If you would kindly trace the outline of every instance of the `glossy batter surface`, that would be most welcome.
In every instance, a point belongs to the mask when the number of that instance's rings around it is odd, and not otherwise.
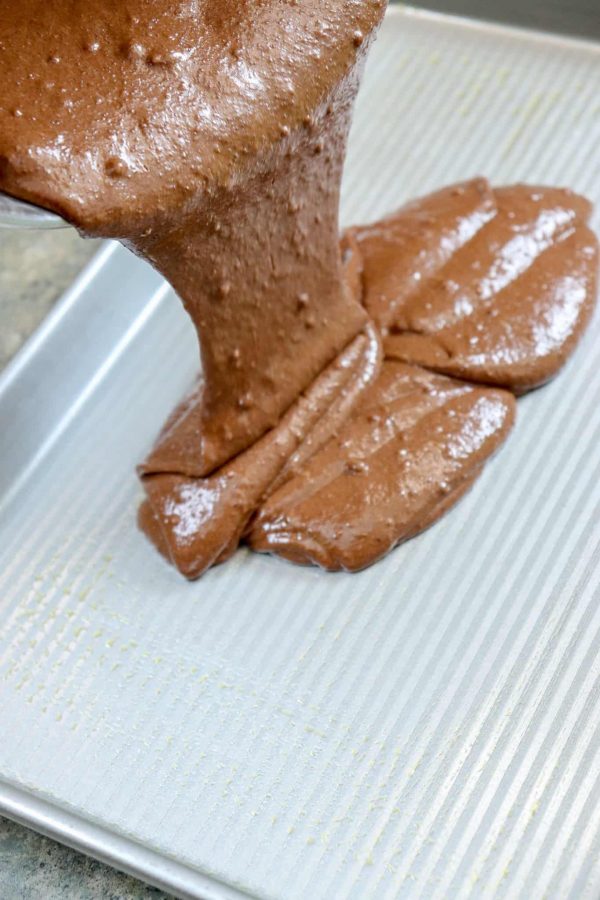
[[[184,213],[182,204],[194,207],[198,190],[242,182],[249,170],[259,170],[273,152],[284,155],[297,139],[297,131],[324,117],[334,94],[350,104],[355,84],[348,81],[385,9],[385,0],[101,0],[0,0],[0,153],[3,189],[53,208],[88,231],[126,236],[132,229]]]
[[[315,563],[329,570],[359,570],[379,559],[400,542],[420,532],[437,519],[463,495],[480,472],[484,462],[505,439],[514,421],[515,399],[509,392],[470,385],[430,373],[420,368],[389,361],[342,429],[263,505],[249,535],[250,546],[257,550],[277,553],[294,562]]]
[[[591,210],[590,202],[568,190],[521,185],[492,190],[480,179],[413,202],[388,220],[355,232],[365,265],[365,303],[385,332],[386,356],[477,382],[504,386],[520,394],[547,381],[557,372],[576,344],[591,315],[597,293],[598,241],[587,225]]]

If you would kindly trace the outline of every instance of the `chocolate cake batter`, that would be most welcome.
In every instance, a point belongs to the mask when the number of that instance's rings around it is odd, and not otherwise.
[[[366,50],[385,9],[383,0],[67,0],[5,2],[0,21],[0,188],[55,210],[88,234],[117,237],[159,269],[176,289],[192,319],[199,335],[204,383],[202,403],[197,409],[198,443],[194,450],[196,471],[206,474],[251,444],[278,421],[294,400],[363,327],[368,317],[341,280],[338,234],[339,186],[351,111]]]
[[[140,469],[147,497],[140,510],[140,523],[162,553],[189,578],[196,578],[213,563],[227,558],[235,551],[252,515],[271,491],[300,467],[304,461],[319,449],[341,425],[351,408],[376,377],[380,368],[380,341],[374,328],[370,325],[313,383],[306,393],[295,402],[279,423],[250,448],[207,477],[191,478],[182,473],[186,466],[176,464],[179,458],[185,459],[189,433],[189,423],[199,396],[197,391],[176,410],[148,459]]]
[[[385,347],[386,356],[474,381],[508,387],[518,394],[544,383],[556,373],[574,347],[590,317],[596,295],[598,254],[597,239],[587,226],[592,207],[587,200],[567,190],[518,185],[493,191],[480,178],[409,204],[387,220],[354,232],[365,266],[365,304],[386,334]]]
[[[591,312],[596,290],[597,243],[586,225],[590,204],[567,191],[519,186],[493,190],[483,178],[448,188],[408,205],[384,221],[338,235],[339,187],[352,106],[365,54],[383,14],[383,0],[55,0],[23,0],[5,5],[0,21],[0,189],[57,211],[87,235],[114,236],[157,267],[177,290],[199,334],[202,380],[169,420],[140,472],[147,498],[140,510],[140,524],[161,552],[190,579],[228,557],[243,539],[256,549],[334,569],[358,570],[432,523],[466,491],[511,428],[515,398],[497,385],[521,392],[550,378],[571,352]]]
[[[397,362],[386,362],[380,375],[342,429],[263,505],[249,535],[250,546],[257,550],[275,552],[295,562],[313,562],[329,570],[343,569],[354,571],[373,563],[396,545],[426,528],[466,492],[480,472],[484,462],[506,437],[514,421],[515,399],[509,392],[470,385]]]

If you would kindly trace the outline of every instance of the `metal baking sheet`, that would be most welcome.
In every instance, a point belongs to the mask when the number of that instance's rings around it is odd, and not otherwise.
[[[520,401],[517,430],[467,498],[436,526],[361,575],[331,575],[240,551],[231,562],[189,585],[164,563],[135,528],[140,492],[133,469],[196,372],[196,346],[186,317],[155,274],[120,248],[107,246],[0,380],[0,811],[184,897],[332,898],[598,897],[600,889],[600,317],[555,383]],[[600,50],[596,45],[400,10],[391,11],[370,61],[353,132],[343,203],[344,221],[367,220],[443,183],[481,173],[498,182],[528,180],[570,185],[600,202]]]

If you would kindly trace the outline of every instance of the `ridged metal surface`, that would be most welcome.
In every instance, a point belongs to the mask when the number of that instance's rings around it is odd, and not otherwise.
[[[0,629],[0,774],[6,782],[125,838],[132,867],[138,843],[187,866],[189,894],[226,896],[218,881],[263,898],[597,898],[600,885],[600,318],[555,383],[520,401],[517,430],[468,497],[440,523],[361,575],[330,575],[243,552],[190,586],[163,562],[134,528],[139,491],[134,472],[167,412],[194,377],[195,347],[188,323],[155,275],[117,248],[104,257],[1,382]],[[600,201],[600,51],[595,47],[396,11],[389,16],[370,62],[353,134],[344,199],[345,221],[369,219],[443,183],[481,173],[497,182],[523,180],[567,184]],[[159,877],[149,860],[139,864],[148,879]]]

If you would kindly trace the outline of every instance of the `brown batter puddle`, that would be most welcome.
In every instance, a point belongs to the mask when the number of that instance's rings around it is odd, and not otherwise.
[[[515,414],[515,396],[552,378],[572,352],[591,315],[596,295],[598,244],[588,225],[590,203],[567,190],[519,185],[494,190],[481,178],[438,191],[371,225],[349,229],[339,240],[339,190],[351,113],[365,54],[384,13],[385,0],[190,0],[114,3],[103,0],[22,0],[0,19],[0,189],[57,211],[88,235],[114,236],[158,268],[177,290],[198,332],[203,377],[170,418],[139,472],[146,495],[139,522],[156,547],[189,579],[231,556],[239,544],[330,569],[360,570],[434,522],[466,492],[510,430]]]

